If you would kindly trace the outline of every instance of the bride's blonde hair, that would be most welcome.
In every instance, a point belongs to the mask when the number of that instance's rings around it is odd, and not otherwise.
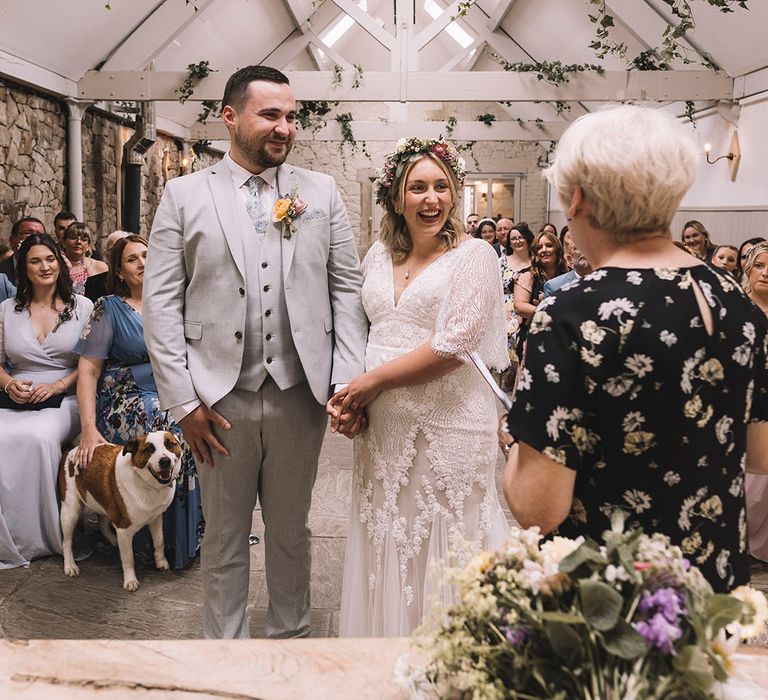
[[[401,213],[399,203],[404,202],[406,182],[413,166],[423,158],[428,158],[439,166],[447,178],[452,199],[447,221],[439,235],[448,250],[457,247],[459,238],[464,234],[464,224],[457,215],[459,200],[458,183],[452,170],[438,157],[429,152],[410,161],[399,176],[395,176],[387,194],[382,203],[385,213],[380,226],[379,239],[390,252],[395,260],[402,260],[413,247],[403,214]]]

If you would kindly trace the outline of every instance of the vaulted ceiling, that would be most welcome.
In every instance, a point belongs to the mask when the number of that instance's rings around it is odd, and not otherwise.
[[[542,134],[522,134],[519,121],[541,120],[556,138],[558,121],[566,121],[606,101],[621,99],[652,99],[682,115],[684,99],[692,99],[699,109],[768,91],[768,2],[749,0],[749,9],[723,14],[703,0],[691,0],[697,27],[684,40],[692,58],[708,53],[721,71],[717,73],[677,60],[666,73],[627,73],[627,61],[611,54],[599,62],[588,45],[595,39],[595,26],[587,17],[596,7],[587,0],[475,0],[465,15],[452,21],[462,3],[444,0],[108,0],[0,0],[0,74],[62,96],[87,100],[150,99],[158,101],[159,128],[189,138],[221,136],[220,126],[196,124],[200,99],[219,99],[226,76],[236,67],[261,62],[289,72],[298,98],[336,100],[351,104],[354,117],[373,135],[388,138],[416,128],[432,110],[445,114],[462,102],[496,103],[500,115],[492,133],[478,124],[459,122],[456,138],[540,138]],[[628,58],[659,45],[662,33],[674,20],[664,0],[605,0],[615,23],[610,39],[626,44]],[[492,53],[509,62],[601,63],[607,75],[579,74],[557,88],[529,74],[504,72]],[[197,86],[191,102],[180,104],[176,92],[188,65],[206,60],[216,72]],[[547,101],[568,100],[571,110],[561,115]],[[331,84],[335,65],[343,69],[341,86]],[[364,71],[359,87],[352,87],[356,63]],[[356,116],[354,104],[366,105]],[[335,137],[331,127],[324,137]]]

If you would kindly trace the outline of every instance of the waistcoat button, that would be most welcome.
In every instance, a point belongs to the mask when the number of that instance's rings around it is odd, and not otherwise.
[[[266,360],[267,364],[271,364],[273,360],[271,357],[268,357]]]
[[[266,268],[268,267],[268,263],[266,262],[262,262],[261,265],[262,268]]]
[[[270,309],[269,309],[265,311],[265,316],[267,317],[271,316],[271,312],[272,313]]]
[[[240,296],[244,296],[245,295],[245,291],[244,288],[241,287],[238,289]]]
[[[236,331],[234,335],[235,335],[235,338],[239,340],[242,339],[243,335],[241,331]]]

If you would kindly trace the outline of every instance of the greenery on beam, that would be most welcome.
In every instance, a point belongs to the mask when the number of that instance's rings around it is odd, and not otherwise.
[[[537,62],[510,62],[494,52],[489,52],[489,57],[503,67],[505,71],[516,72],[531,72],[536,74],[537,79],[558,87],[569,82],[571,75],[582,72],[593,72],[601,76],[606,72],[602,66],[594,64],[563,64],[560,60]]]
[[[326,115],[330,113],[332,106],[337,106],[338,102],[329,103],[328,101],[301,101],[296,116],[297,123],[301,129],[310,130],[313,134],[327,125]]]
[[[198,63],[187,64],[187,75],[181,86],[175,91],[179,93],[179,102],[183,104],[194,94],[194,90],[197,85],[214,71],[210,66],[209,61],[205,60]]]
[[[370,162],[373,159],[368,151],[366,141],[356,141],[351,125],[354,116],[349,112],[336,115],[335,119],[340,125],[342,140],[339,145],[339,152],[344,156],[344,146],[349,145],[353,154],[359,150]]]
[[[483,114],[477,115],[476,120],[483,123],[488,127],[491,127],[496,120],[496,116],[491,113],[485,113]]]
[[[654,55],[659,64],[665,65],[676,59],[680,59],[685,64],[697,63],[717,71],[718,67],[710,55],[705,53],[700,54],[680,42],[696,26],[691,5],[693,0],[661,0],[668,7],[676,23],[667,25],[662,35],[660,44],[628,62],[631,66],[639,59],[643,64],[643,54]],[[596,25],[595,38],[589,46],[595,51],[597,56],[602,59],[609,53],[626,59],[627,45],[623,42],[617,42],[610,38],[610,31],[615,25],[614,17],[610,14],[606,0],[589,0],[591,5],[595,6],[595,12],[588,14],[590,21]],[[732,13],[736,9],[748,10],[747,0],[702,0],[723,13]],[[639,70],[644,70],[636,65]]]

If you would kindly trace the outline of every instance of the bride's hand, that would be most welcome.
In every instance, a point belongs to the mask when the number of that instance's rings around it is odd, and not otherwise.
[[[356,411],[349,410],[345,412],[341,409],[342,398],[337,398],[334,396],[327,402],[326,409],[327,414],[331,417],[331,432],[337,432],[350,438],[354,437],[367,427],[367,420],[363,409]]]
[[[361,375],[334,394],[331,398],[329,403],[342,414],[346,413],[350,411],[356,412],[361,410],[377,397],[381,390],[372,372],[368,372]]]

